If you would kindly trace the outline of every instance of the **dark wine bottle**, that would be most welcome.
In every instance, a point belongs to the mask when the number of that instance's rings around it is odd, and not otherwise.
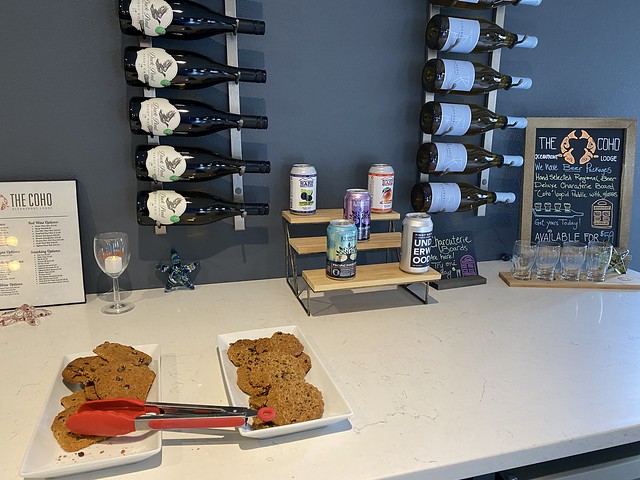
[[[448,16],[439,14],[433,16],[428,22],[426,30],[426,41],[428,48],[436,50],[459,53],[467,53],[486,52],[505,47],[535,48],[538,42],[537,38],[533,36],[525,36],[511,33],[494,23],[483,19],[473,19]]]
[[[422,182],[414,185],[411,192],[411,203],[414,210],[431,213],[469,211],[489,203],[513,203],[516,198],[514,193],[508,192],[494,192],[486,191],[467,183],[436,183]]]
[[[137,224],[150,226],[159,225],[200,225],[214,222],[230,217],[252,215],[269,215],[269,205],[262,203],[235,203],[201,192],[178,192],[170,190],[140,191],[137,197]]]
[[[136,148],[135,159],[136,176],[139,180],[146,181],[171,182],[182,181],[206,181],[233,174],[256,173],[269,173],[271,169],[270,161],[249,161],[229,158],[215,152],[195,147],[176,147],[165,145],[141,145]]]
[[[450,93],[475,95],[489,92],[500,89],[529,89],[532,84],[532,79],[523,77],[514,77],[505,75],[486,65],[469,61],[440,59],[436,58],[428,61],[423,68],[422,77],[422,84],[425,91],[433,93],[445,94]]]
[[[226,82],[243,82],[264,83],[266,79],[266,71],[258,69],[238,68],[218,63],[207,57],[194,52],[156,48],[126,47],[124,55],[124,70],[126,82],[130,85],[157,88],[188,89],[198,89]]]
[[[165,38],[191,40],[204,38],[219,34],[229,33],[233,34],[242,33],[258,35],[263,35],[265,31],[265,25],[262,21],[242,19],[226,16],[215,12],[204,6],[189,0],[118,0],[118,12],[121,30],[124,34],[133,35],[144,35],[152,37],[161,36]]]
[[[156,98],[134,97],[130,100],[129,109],[129,119],[131,132],[135,134],[165,136],[170,135],[193,136],[201,136],[232,128],[266,129],[268,125],[268,117],[261,116],[239,115],[221,111],[201,102],[190,100]]]
[[[466,174],[477,173],[491,167],[500,167],[507,165],[516,167],[523,165],[523,157],[494,154],[478,146],[456,143],[426,142],[419,147],[416,161],[418,169],[421,173],[438,175],[449,174]]]
[[[468,0],[464,1],[456,0],[430,0],[430,4],[445,7],[452,7],[477,10],[482,9],[495,8],[506,5],[524,5],[537,6],[541,4],[543,0]]]
[[[421,110],[420,119],[420,127],[425,134],[442,135],[470,135],[484,133],[493,129],[517,128],[521,129],[527,127],[527,119],[522,117],[510,117],[498,115],[484,107],[472,105],[431,101],[424,104]]]

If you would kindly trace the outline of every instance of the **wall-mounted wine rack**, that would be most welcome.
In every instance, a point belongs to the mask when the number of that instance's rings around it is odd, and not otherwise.
[[[488,65],[499,72],[501,56],[501,48],[488,53],[489,59]],[[504,27],[505,13],[506,6],[502,6],[492,10],[493,17],[492,21],[501,27]],[[484,106],[490,110],[495,111],[497,99],[497,90],[484,95]],[[485,169],[479,175],[479,187],[487,190],[489,183],[490,169]],[[490,151],[493,143],[493,130],[482,135],[482,144],[483,148]],[[429,19],[440,13],[440,7],[432,5],[429,1],[427,5],[427,18]],[[438,57],[438,51],[427,48],[425,62]],[[486,212],[486,205],[482,205],[476,209],[476,216],[485,216]],[[429,92],[425,92],[424,103],[434,100],[434,94]],[[422,143],[431,141],[432,134],[422,134]],[[420,181],[424,182],[428,181],[428,174],[420,174]]]

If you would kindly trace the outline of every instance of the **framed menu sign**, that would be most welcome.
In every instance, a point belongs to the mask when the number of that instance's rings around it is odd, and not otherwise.
[[[76,181],[66,181],[0,182],[0,309],[16,308],[23,304],[38,306],[85,302],[81,256],[76,189]]]
[[[618,247],[627,248],[629,244],[632,194],[636,139],[636,119],[558,118],[529,118],[526,134],[521,227],[521,238],[536,241],[578,241],[587,243],[592,240],[607,241]]]

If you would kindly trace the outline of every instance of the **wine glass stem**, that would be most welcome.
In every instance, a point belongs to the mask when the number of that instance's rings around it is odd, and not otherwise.
[[[120,300],[120,293],[118,279],[117,277],[113,277],[113,286],[114,304],[117,308],[121,305]]]

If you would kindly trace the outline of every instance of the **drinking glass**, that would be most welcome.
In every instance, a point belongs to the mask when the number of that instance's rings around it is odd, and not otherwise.
[[[569,281],[578,281],[586,256],[587,245],[585,243],[574,241],[565,241],[562,246],[560,259],[561,267],[561,279]]]
[[[587,248],[586,258],[587,262],[586,266],[587,272],[587,281],[603,282],[612,256],[613,247],[609,242],[589,241]]]
[[[513,278],[519,280],[530,280],[531,276],[531,272],[536,259],[537,249],[535,242],[523,240],[517,240],[514,244],[512,258],[512,268]]]
[[[538,252],[536,262],[536,278],[540,280],[550,281],[554,280],[554,275],[556,266],[560,258],[561,245],[559,242],[551,241],[538,242]]]
[[[120,292],[118,278],[124,271],[127,267],[130,259],[130,251],[128,241],[128,234],[120,232],[108,232],[99,234],[94,237],[94,255],[97,263],[103,272],[112,277],[113,283],[113,303],[107,305],[100,310],[104,313],[111,314],[118,314],[130,311],[135,307],[130,303],[123,303],[120,298]]]

